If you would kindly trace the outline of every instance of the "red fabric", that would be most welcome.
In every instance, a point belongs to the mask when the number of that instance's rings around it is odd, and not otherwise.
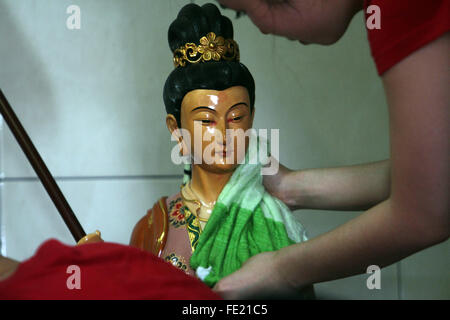
[[[221,299],[199,280],[186,274],[163,260],[151,254],[136,248],[112,243],[95,243],[78,246],[67,246],[55,240],[49,240],[42,244],[34,256],[21,264],[13,275],[0,283],[0,299],[171,299],[176,300],[183,299]],[[67,284],[68,278],[74,275],[73,271],[67,274],[67,268],[71,265],[76,265],[80,267],[80,279],[81,289],[68,289]]]
[[[367,14],[367,7],[371,5],[376,5],[380,8],[381,24],[381,29],[368,29],[368,37],[371,49],[372,55],[375,61],[378,72],[380,75],[410,54],[427,44],[436,39],[450,29],[450,0],[365,0],[364,9],[366,19],[374,13]]]

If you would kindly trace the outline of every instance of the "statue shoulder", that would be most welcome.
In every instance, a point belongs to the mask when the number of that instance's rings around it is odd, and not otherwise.
[[[168,197],[163,197],[156,201],[152,209],[148,210],[146,215],[141,218],[134,227],[130,241],[130,245],[150,252],[158,256],[160,256],[167,240],[168,228],[168,218],[166,201]]]

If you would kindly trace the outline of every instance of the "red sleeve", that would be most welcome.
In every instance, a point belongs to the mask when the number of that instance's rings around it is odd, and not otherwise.
[[[371,5],[377,5],[380,9],[381,29],[368,29],[368,37],[372,53],[378,72],[380,75],[410,54],[437,38],[446,32],[450,30],[450,0],[365,0],[364,9],[366,19],[374,13],[367,14],[367,7]]]
[[[0,283],[0,300],[9,299],[152,299],[188,300],[193,299],[221,299],[214,292],[199,280],[185,273],[159,258],[149,253],[136,248],[112,243],[95,243],[78,246],[67,246],[55,240],[49,240],[40,246],[35,255],[21,264],[13,275]],[[67,268],[74,265],[79,267],[79,282],[80,288],[71,288],[76,284],[75,271]]]

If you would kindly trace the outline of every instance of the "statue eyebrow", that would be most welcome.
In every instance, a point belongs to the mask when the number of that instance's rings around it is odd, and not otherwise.
[[[206,106],[201,106],[197,107],[190,111],[193,112],[196,110],[201,109],[207,109],[207,110],[216,112],[216,110]]]
[[[210,111],[217,112],[216,110],[206,106],[200,106],[198,107],[197,107],[191,110],[191,112],[193,112],[199,109],[206,109]],[[247,106],[248,108],[248,104],[244,102],[239,102],[231,106],[228,110],[229,110],[239,105],[243,104]]]

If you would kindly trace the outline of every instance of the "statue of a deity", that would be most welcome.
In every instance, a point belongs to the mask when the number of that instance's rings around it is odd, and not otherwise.
[[[177,17],[169,27],[168,38],[175,67],[166,80],[163,95],[167,113],[166,122],[168,129],[178,142],[181,155],[189,161],[185,168],[185,178],[179,192],[169,197],[161,197],[134,228],[130,244],[155,254],[191,275],[196,276],[212,287],[217,281],[240,268],[243,263],[252,256],[265,251],[273,251],[289,245],[307,240],[303,226],[297,221],[284,203],[266,192],[262,183],[262,162],[251,163],[250,158],[257,152],[260,140],[255,135],[233,136],[229,132],[248,132],[252,127],[255,111],[255,82],[247,67],[240,63],[239,48],[233,37],[233,27],[231,21],[221,13],[213,3],[201,6],[189,4],[181,9]],[[244,151],[238,152],[243,145]]]

